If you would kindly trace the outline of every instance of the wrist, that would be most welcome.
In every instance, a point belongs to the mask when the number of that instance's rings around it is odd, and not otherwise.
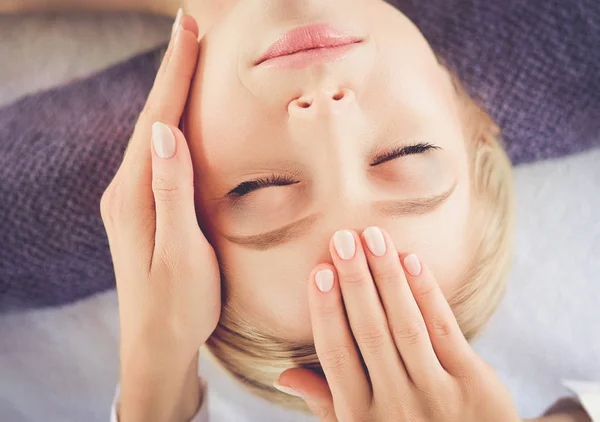
[[[128,362],[122,362],[120,380],[121,387],[118,408],[119,422],[133,422],[142,421],[146,422],[161,421],[186,422],[193,418],[201,404],[201,388],[198,381],[198,353],[191,362],[173,361],[169,364],[169,358],[148,360],[141,356]]]
[[[198,364],[199,355],[198,352],[188,370],[184,384],[179,407],[179,416],[177,420],[189,421],[196,415],[202,404],[202,400],[203,394],[202,387],[199,382],[198,373],[199,375]]]

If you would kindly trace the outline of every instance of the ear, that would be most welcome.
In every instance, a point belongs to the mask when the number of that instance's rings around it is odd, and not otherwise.
[[[323,422],[337,422],[334,409],[333,401],[330,389],[325,378],[318,374],[306,368],[291,368],[283,372],[280,376],[278,382],[274,384],[276,388],[283,392],[301,397],[306,403],[313,414]]]

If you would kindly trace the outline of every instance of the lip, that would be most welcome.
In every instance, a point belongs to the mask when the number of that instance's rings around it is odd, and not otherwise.
[[[353,36],[328,24],[316,24],[293,29],[286,33],[273,43],[259,59],[255,62],[255,66],[262,65],[283,68],[301,68],[316,63],[337,60],[362,41],[359,37]]]

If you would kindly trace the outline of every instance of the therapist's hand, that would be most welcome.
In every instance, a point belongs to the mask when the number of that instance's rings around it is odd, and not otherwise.
[[[281,375],[279,384],[292,390],[304,399],[315,415],[325,422],[507,422],[520,421],[509,392],[491,368],[472,349],[462,334],[456,320],[433,275],[415,254],[399,256],[387,234],[371,227],[361,236],[351,231],[338,232],[332,239],[330,250],[334,265],[320,265],[312,272],[309,287],[310,312],[316,350],[327,380],[310,371],[298,368],[288,370]]]
[[[179,22],[159,70],[149,97],[137,123],[121,166],[101,199],[101,212],[109,241],[117,283],[120,323],[120,422],[141,421],[185,421],[196,412],[200,395],[197,374],[198,350],[215,329],[220,313],[220,281],[218,264],[213,249],[199,228],[194,205],[194,184],[192,164],[186,140],[178,127],[187,99],[191,81],[196,69],[199,48],[197,23],[190,16],[183,16]]]

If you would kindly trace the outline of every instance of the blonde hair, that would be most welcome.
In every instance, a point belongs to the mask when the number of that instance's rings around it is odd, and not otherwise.
[[[510,263],[512,248],[514,209],[512,170],[501,141],[499,129],[489,115],[472,100],[457,79],[453,78],[454,85],[471,163],[471,176],[475,202],[479,204],[477,218],[482,230],[474,230],[477,234],[472,261],[463,277],[465,281],[461,287],[449,300],[451,306],[463,333],[468,340],[472,340],[483,328],[496,309],[503,295]],[[322,373],[313,344],[294,344],[262,333],[246,321],[243,315],[230,306],[225,296],[220,322],[206,345],[213,357],[224,370],[254,393],[277,405],[298,410],[309,411],[302,400],[282,393],[275,389],[272,384],[284,370],[293,367],[305,367]]]

